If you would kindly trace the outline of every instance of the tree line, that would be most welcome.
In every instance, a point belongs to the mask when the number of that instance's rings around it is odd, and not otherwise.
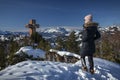
[[[73,53],[80,54],[80,45],[81,41],[80,40],[76,40],[78,39],[80,34],[77,36],[76,37],[74,30],[69,36],[65,37],[58,36],[54,43],[55,45],[56,46],[52,47],[50,42],[42,37],[43,36],[38,33],[37,32],[31,35],[31,37],[26,37],[22,40],[18,41],[9,40],[11,41],[0,41],[0,70],[1,70],[10,65],[12,65],[25,60],[30,59],[34,59],[30,56],[28,56],[23,52],[22,51],[22,56],[15,55],[15,51],[16,53],[20,48],[21,47],[26,46],[30,46],[28,45],[35,47],[33,48],[38,48],[43,50],[47,52],[51,48],[55,48],[53,49],[64,51],[68,51]],[[109,60],[115,62],[120,63],[120,57],[119,59],[120,55],[120,31],[113,31],[115,32],[110,33],[112,32],[101,32],[101,33],[102,36],[100,40],[96,41],[96,50],[95,57],[97,57]],[[38,60],[42,60],[40,59],[35,59]],[[36,44],[38,45],[35,45]]]
[[[98,57],[109,60],[110,61],[111,61],[115,62],[120,63],[120,31],[116,31],[110,32],[109,31],[107,32],[101,33],[102,35],[101,39],[99,43],[98,45],[97,43],[96,52],[95,56]]]

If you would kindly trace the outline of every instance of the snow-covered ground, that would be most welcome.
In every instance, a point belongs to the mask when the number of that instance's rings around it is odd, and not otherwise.
[[[113,63],[102,59],[96,58],[94,58],[95,64],[95,74],[93,74],[93,75],[88,72],[86,72],[81,70],[81,64],[79,60],[77,63],[73,64],[69,63],[70,64],[66,63],[55,62],[45,61],[25,61],[12,66],[8,67],[5,69],[1,71],[0,72],[0,80],[120,80],[120,65],[118,64]]]
[[[62,56],[72,56],[77,58],[80,59],[80,55],[66,51],[60,51],[52,49],[48,50],[51,52],[55,52],[59,55]]]
[[[21,52],[23,52],[28,55],[31,56],[33,56],[33,58],[39,58],[37,57],[41,58],[45,58],[45,54],[46,52],[40,49],[35,49],[31,46],[23,46],[25,47],[21,47],[15,54],[21,54]]]

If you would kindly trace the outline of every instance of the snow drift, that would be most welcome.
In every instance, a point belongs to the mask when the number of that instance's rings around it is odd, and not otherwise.
[[[95,74],[93,75],[88,72],[85,72],[81,70],[81,64],[79,60],[76,64],[75,62],[75,64],[55,62],[45,61],[25,61],[12,66],[8,67],[5,69],[1,71],[0,72],[0,80],[120,80],[120,76],[119,78],[120,72],[119,74],[120,70],[120,65],[118,64],[113,63],[102,59],[96,58],[94,58],[95,64]]]
[[[33,49],[33,47],[31,46],[24,46],[26,47],[22,47],[19,49],[20,50],[15,53],[20,55],[21,53],[21,51],[30,56],[33,56],[33,58],[39,58],[37,57],[41,58],[45,58],[45,54],[46,52],[40,49]]]

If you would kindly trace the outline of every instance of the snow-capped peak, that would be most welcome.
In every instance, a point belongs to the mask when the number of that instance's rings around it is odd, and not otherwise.
[[[59,27],[55,27],[57,28],[48,28],[43,31],[45,33],[67,33],[67,30],[65,28]]]
[[[101,31],[108,31],[112,32],[116,31],[120,31],[120,25],[110,25],[112,26],[104,27],[100,28]]]

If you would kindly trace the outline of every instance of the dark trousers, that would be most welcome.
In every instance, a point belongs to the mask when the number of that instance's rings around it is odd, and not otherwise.
[[[90,68],[89,66],[90,71],[92,69],[93,71],[94,67],[93,56],[91,55],[92,56],[88,56],[88,60]],[[81,58],[81,62],[83,67],[86,67],[86,63],[85,56],[82,56]]]

